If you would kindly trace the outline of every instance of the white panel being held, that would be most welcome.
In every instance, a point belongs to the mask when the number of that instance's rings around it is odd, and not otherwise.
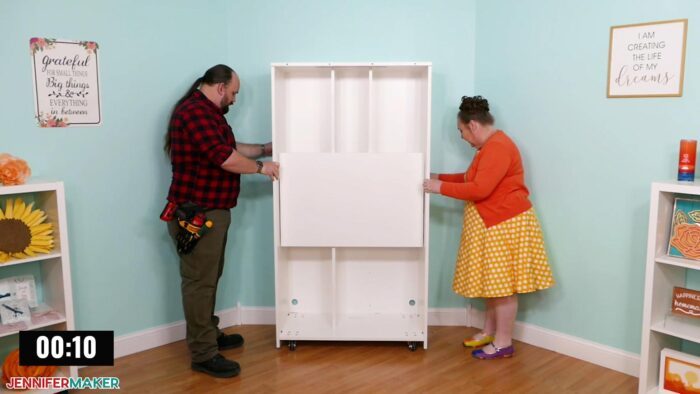
[[[280,178],[281,208],[281,246],[374,247],[421,247],[423,243],[423,193],[421,188],[423,177],[423,154],[336,154],[323,153],[319,154],[280,154],[280,162],[284,176]]]

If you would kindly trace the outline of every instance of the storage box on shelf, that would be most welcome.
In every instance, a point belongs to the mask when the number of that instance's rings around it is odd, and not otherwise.
[[[39,329],[46,330],[74,330],[74,324],[71,279],[67,230],[64,187],[62,182],[30,182],[24,185],[14,186],[0,186],[0,206],[4,209],[6,200],[20,198],[29,203],[34,202],[34,209],[40,209],[46,213],[46,222],[53,224],[54,248],[48,253],[20,259],[15,258],[0,264],[0,280],[20,274],[32,274],[35,278],[37,291],[40,295],[40,305],[31,311],[31,322],[23,322],[0,326],[0,338],[6,343],[11,340],[18,344],[18,331]],[[77,367],[59,367],[55,376],[78,377]],[[5,392],[4,388],[0,388],[0,392]]]
[[[660,352],[664,348],[681,350],[683,340],[700,343],[700,321],[671,314],[673,287],[685,287],[688,272],[692,270],[700,270],[700,261],[667,256],[675,198],[679,197],[700,199],[700,183],[678,182],[657,182],[652,184],[651,190],[646,269],[642,340],[642,350],[640,360],[639,393],[654,393],[658,392]]]

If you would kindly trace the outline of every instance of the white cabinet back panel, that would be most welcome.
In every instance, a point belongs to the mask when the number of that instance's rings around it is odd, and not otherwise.
[[[422,184],[424,177],[424,159],[421,153],[307,153],[303,154],[283,153],[280,157],[280,226],[281,246],[286,247],[423,247],[424,199]]]
[[[329,131],[332,127],[332,101],[330,78],[331,74],[330,70],[312,68],[308,69],[298,69],[285,73],[281,73],[275,86],[275,105],[274,122],[277,130],[276,134],[275,149],[281,152],[326,152],[332,150],[332,135]]]
[[[424,257],[422,248],[338,248],[336,254],[336,270],[337,274],[336,285],[336,309],[340,315],[369,315],[378,313],[387,314],[393,314],[420,315],[425,305],[425,298],[421,287],[425,281],[425,274],[423,264]]]
[[[341,68],[335,70],[335,106],[334,110],[335,120],[335,152],[369,152],[369,136],[370,132],[369,125],[369,68]]]
[[[403,68],[380,68],[373,71],[372,89],[373,115],[370,124],[372,139],[370,143],[372,152],[423,152],[427,151],[426,126],[429,113],[424,109],[429,107],[429,96],[427,78],[427,70],[423,69]]]

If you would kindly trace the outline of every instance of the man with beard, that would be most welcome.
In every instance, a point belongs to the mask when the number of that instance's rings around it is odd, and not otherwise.
[[[230,106],[234,104],[240,87],[240,81],[236,73],[227,65],[216,65],[195,81],[187,93],[177,103],[172,113],[164,147],[172,162],[172,179],[167,200],[171,203],[181,206],[185,203],[195,204],[197,210],[203,210],[213,225],[202,237],[191,252],[179,252],[182,299],[187,329],[186,337],[192,360],[191,368],[217,377],[233,377],[240,373],[239,364],[222,356],[218,351],[242,346],[243,338],[238,334],[226,335],[218,329],[219,318],[214,315],[217,286],[223,270],[227,233],[231,220],[230,209],[236,206],[240,188],[240,174],[262,174],[274,181],[278,178],[279,164],[271,161],[263,162],[255,159],[272,154],[272,144],[249,144],[237,143],[232,130],[224,116]],[[168,231],[176,243],[181,229],[176,219],[168,222]]]

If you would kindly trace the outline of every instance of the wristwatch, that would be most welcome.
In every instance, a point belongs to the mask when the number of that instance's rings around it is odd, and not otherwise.
[[[257,173],[260,174],[262,173],[263,166],[263,162],[258,160],[256,161],[257,167]]]

